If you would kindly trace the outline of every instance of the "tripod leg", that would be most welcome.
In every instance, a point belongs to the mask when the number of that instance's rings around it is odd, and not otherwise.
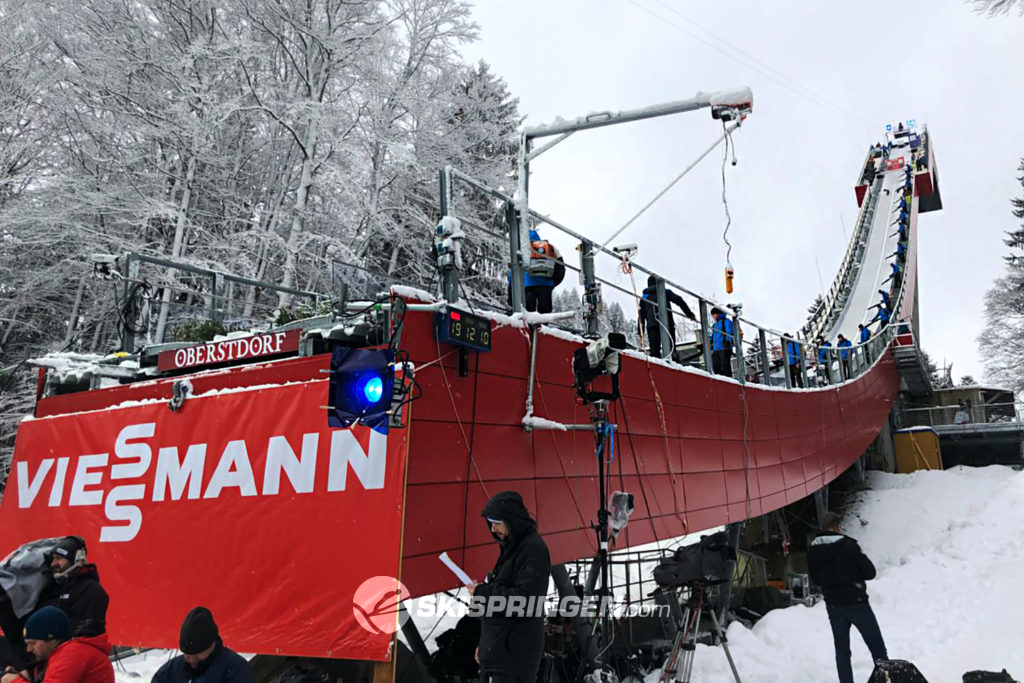
[[[687,607],[685,610],[675,637],[672,648],[661,675],[659,679],[659,683],[664,683],[678,679],[676,674],[679,669],[679,663],[684,643],[685,625],[688,620],[690,611]]]
[[[702,611],[702,607],[696,607],[695,616],[692,622],[692,626],[688,630],[687,635],[682,647],[683,651],[682,664],[679,668],[680,672],[678,679],[681,683],[690,683],[696,648],[697,637],[699,630]],[[688,608],[686,613],[690,614],[692,610]]]
[[[736,683],[742,683],[729,649],[725,633],[720,624],[714,611],[712,609],[710,612],[716,634],[718,635],[721,645],[725,653]]]

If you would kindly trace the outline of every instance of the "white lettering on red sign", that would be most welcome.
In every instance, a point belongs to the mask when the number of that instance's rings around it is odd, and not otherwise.
[[[73,469],[70,457],[46,458],[31,473],[28,461],[18,460],[15,470],[15,487],[19,508],[31,508],[36,502],[49,478],[50,486],[47,504],[52,507],[61,506],[64,499],[68,472],[73,471],[67,498],[68,506],[103,506],[106,518],[112,523],[101,528],[100,542],[129,542],[139,533],[143,520],[142,510],[135,502],[148,498],[155,502],[206,499],[217,499],[226,490],[235,489],[243,496],[267,496],[280,494],[282,474],[297,495],[313,493],[317,486],[317,461],[323,448],[327,451],[326,492],[342,492],[346,490],[350,468],[365,490],[384,489],[386,469],[387,435],[370,429],[368,446],[365,450],[351,430],[331,430],[329,442],[316,432],[302,434],[297,438],[281,435],[271,436],[266,444],[249,443],[243,439],[228,440],[220,447],[216,467],[207,481],[203,480],[207,455],[211,452],[210,444],[159,445],[154,465],[153,448],[157,445],[156,422],[129,425],[120,430],[114,441],[112,463],[109,452],[76,456]],[[254,470],[252,454],[264,452],[261,486]],[[102,486],[105,481],[135,480],[129,484],[119,484],[104,492]]]
[[[278,332],[211,343],[162,352],[158,357],[158,369],[167,370],[229,362],[242,359],[290,352],[298,349],[300,330],[295,329],[283,332]]]

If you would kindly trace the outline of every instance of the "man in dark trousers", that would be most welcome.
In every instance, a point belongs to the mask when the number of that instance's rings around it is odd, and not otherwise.
[[[837,348],[839,349],[841,374],[843,380],[849,380],[851,376],[850,356],[852,352],[852,342],[840,333],[837,337]]]
[[[862,551],[855,540],[842,534],[841,523],[838,516],[830,512],[821,519],[822,532],[812,541],[807,553],[808,570],[811,583],[821,587],[833,633],[837,668],[840,683],[853,683],[850,644],[850,625],[857,628],[876,662],[889,657],[875,616],[869,603],[865,582],[876,577],[875,567]]]
[[[70,620],[73,636],[95,636],[106,632],[106,614],[110,598],[100,583],[96,565],[87,563],[85,541],[79,536],[68,536],[61,539],[50,555],[49,566],[54,582],[41,596],[37,607],[53,606],[62,610]]]
[[[188,683],[195,680],[204,683],[252,683],[252,673],[247,660],[223,645],[217,626],[209,609],[200,606],[193,608],[186,616],[180,629],[179,646],[182,653],[166,662],[153,676],[151,683]]]
[[[486,582],[469,588],[475,603],[484,602],[484,609],[478,653],[481,683],[533,683],[536,679],[544,647],[544,604],[547,593],[550,571],[549,550],[537,530],[537,524],[530,516],[519,493],[514,491],[502,491],[489,500],[481,512],[500,547],[498,559]],[[517,610],[512,603],[523,603]]]
[[[714,306],[710,312],[714,322],[711,327],[711,345],[713,374],[732,377],[732,370],[731,359],[733,354],[734,332],[734,325],[732,320],[727,316],[723,310]]]
[[[832,384],[831,370],[832,352],[832,345],[830,341],[826,341],[823,337],[819,336],[817,340],[819,349],[818,358],[818,367],[822,370],[825,383]]]
[[[798,387],[803,388],[804,386],[802,368],[803,354],[801,344],[793,338],[786,341],[786,357],[788,369],[790,376],[790,386],[794,388]]]
[[[680,295],[666,287],[665,292],[666,302],[668,310],[667,315],[668,337],[663,352],[662,341],[665,337],[662,332],[659,316],[656,275],[649,275],[648,280],[648,286],[644,289],[639,307],[638,324],[641,336],[646,332],[650,356],[659,357],[670,357],[675,348],[676,335],[673,314],[670,306],[674,303],[680,308],[684,315],[692,321],[696,321],[696,317]]]

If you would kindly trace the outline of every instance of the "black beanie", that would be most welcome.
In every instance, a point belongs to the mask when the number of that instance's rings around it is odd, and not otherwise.
[[[25,623],[23,634],[24,639],[39,640],[54,640],[63,641],[71,638],[71,626],[67,615],[59,608],[52,606],[44,606],[30,616]]]
[[[184,654],[193,655],[201,653],[215,643],[219,635],[217,626],[209,609],[200,606],[192,609],[185,618],[181,627],[179,645],[180,649]]]

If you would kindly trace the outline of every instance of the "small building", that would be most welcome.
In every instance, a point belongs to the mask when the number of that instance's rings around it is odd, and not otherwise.
[[[1016,409],[1014,392],[1008,389],[982,385],[969,385],[937,390],[924,399],[907,398],[902,412],[904,425],[908,427],[930,427],[938,434],[944,466],[1002,464],[1015,465],[1024,464],[1024,426]]]

